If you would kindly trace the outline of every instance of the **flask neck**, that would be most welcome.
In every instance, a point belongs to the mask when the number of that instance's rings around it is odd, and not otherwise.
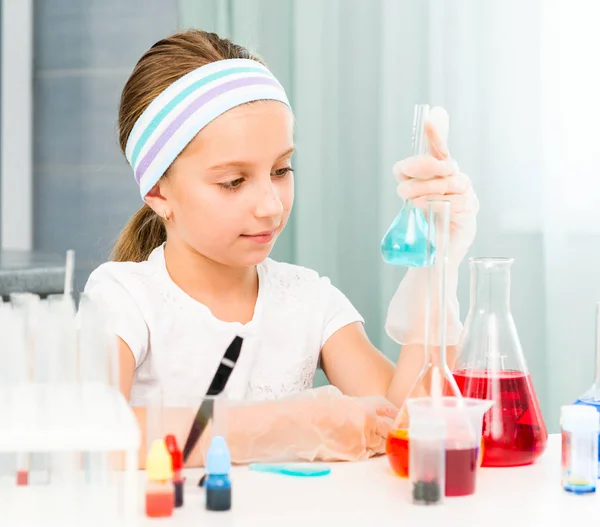
[[[596,389],[600,389],[600,303],[596,303],[596,317],[595,340],[595,368],[594,385]]]
[[[476,258],[471,260],[471,308],[479,313],[510,313],[510,270],[513,260],[508,258]]]

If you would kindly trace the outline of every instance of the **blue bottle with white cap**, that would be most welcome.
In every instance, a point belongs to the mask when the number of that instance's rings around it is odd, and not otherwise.
[[[229,477],[229,473],[231,468],[231,457],[225,439],[221,436],[215,436],[212,440],[207,454],[206,465],[206,472],[207,476],[205,484],[206,494],[206,506],[207,510],[218,511],[228,511],[231,507],[231,482]]]

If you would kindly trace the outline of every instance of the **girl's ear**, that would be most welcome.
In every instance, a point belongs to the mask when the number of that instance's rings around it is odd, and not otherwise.
[[[161,186],[161,180],[154,185],[146,195],[144,199],[147,204],[151,207],[158,216],[164,217],[166,210],[168,216],[168,207],[167,200],[162,191]]]

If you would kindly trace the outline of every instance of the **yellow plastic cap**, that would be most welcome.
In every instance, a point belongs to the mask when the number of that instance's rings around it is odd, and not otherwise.
[[[146,471],[148,480],[157,481],[164,481],[172,479],[173,475],[171,457],[169,453],[164,440],[158,439],[153,441],[150,451],[147,458]]]

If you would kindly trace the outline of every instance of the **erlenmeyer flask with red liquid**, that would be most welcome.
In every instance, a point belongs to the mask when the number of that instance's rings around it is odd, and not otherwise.
[[[486,414],[483,425],[483,466],[493,467],[527,465],[534,462],[545,450],[548,435],[531,378],[528,371],[510,306],[510,271],[514,260],[510,258],[474,258],[470,260],[471,280],[471,295],[470,306],[453,371],[454,377],[464,397],[494,400],[494,405]]]

